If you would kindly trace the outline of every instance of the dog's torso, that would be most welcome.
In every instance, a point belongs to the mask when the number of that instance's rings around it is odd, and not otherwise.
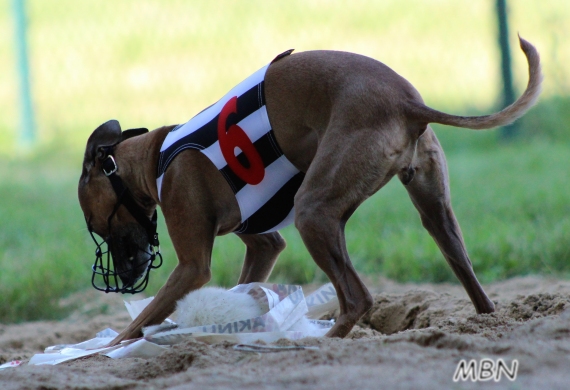
[[[293,202],[294,196],[303,181],[304,175],[286,157],[277,142],[268,117],[265,103],[264,80],[268,66],[264,67],[239,84],[216,103],[201,112],[185,124],[175,127],[166,137],[162,145],[158,162],[157,181],[158,194],[161,199],[163,177],[168,167],[178,154],[187,149],[195,149],[201,151],[216,167],[226,180],[235,195],[241,214],[241,223],[235,233],[254,234],[276,231],[293,222],[294,218]]]

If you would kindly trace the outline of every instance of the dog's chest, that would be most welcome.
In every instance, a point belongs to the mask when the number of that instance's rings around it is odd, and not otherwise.
[[[157,176],[158,193],[160,198],[162,187],[162,180],[169,165],[180,152],[187,149],[197,149],[209,158],[230,185],[236,197],[241,213],[241,224],[235,233],[254,234],[275,231],[293,222],[294,215],[293,204],[294,196],[303,180],[304,174],[295,168],[284,155],[274,136],[266,110],[264,90],[264,78],[268,66],[265,66],[238,85],[216,103],[198,114],[188,122],[173,129],[168,135],[162,145],[159,160]]]

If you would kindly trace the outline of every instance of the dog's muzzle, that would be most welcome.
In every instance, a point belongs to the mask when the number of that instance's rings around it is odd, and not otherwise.
[[[90,234],[97,247],[95,253],[96,258],[92,268],[92,285],[97,290],[106,292],[125,293],[135,294],[141,292],[147,287],[151,270],[158,268],[162,265],[163,261],[159,246],[149,245],[150,251],[138,248],[138,250],[149,257],[136,263],[138,256],[134,256],[134,263],[129,270],[121,271],[117,271],[109,248],[109,244],[106,239],[99,243],[90,228],[89,230]],[[146,268],[143,273],[137,276],[137,269],[146,264]],[[124,280],[129,280],[128,284],[123,283]]]

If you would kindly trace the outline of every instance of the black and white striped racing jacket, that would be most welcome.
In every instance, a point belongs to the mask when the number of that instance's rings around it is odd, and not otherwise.
[[[267,114],[264,90],[264,81],[267,65],[236,86],[219,101],[198,114],[185,124],[175,127],[166,137],[161,148],[158,165],[157,180],[159,198],[161,197],[162,181],[168,166],[179,153],[187,149],[197,149],[206,155],[228,182],[236,197],[241,213],[241,224],[234,233],[253,234],[266,233],[278,230],[292,223],[294,218],[294,210],[293,199],[305,175],[292,165],[285,156],[277,143]]]

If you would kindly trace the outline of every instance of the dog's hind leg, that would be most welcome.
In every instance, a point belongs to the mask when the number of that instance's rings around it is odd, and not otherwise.
[[[413,203],[420,215],[422,223],[434,239],[451,268],[462,284],[474,305],[477,313],[489,313],[494,311],[494,305],[485,293],[476,277],[466,250],[461,231],[451,206],[449,182],[445,157],[442,149],[432,130],[428,129],[419,140],[416,158],[413,163],[416,171],[412,181],[407,184],[406,188]],[[402,170],[399,176],[401,181],[406,182],[405,170]]]
[[[246,253],[244,262],[238,284],[245,284],[255,282],[265,282],[268,278],[279,255],[286,245],[285,241],[278,232],[274,232],[263,234],[238,234],[238,237],[246,244]]]
[[[383,148],[382,144],[385,139],[380,131],[373,129],[360,129],[348,132],[337,129],[328,129],[320,143],[314,158],[306,174],[304,181],[295,198],[295,224],[309,252],[316,263],[327,275],[336,289],[340,307],[340,315],[335,325],[326,335],[330,337],[345,337],[356,323],[372,307],[373,299],[351,263],[346,247],[344,230],[347,220],[362,202],[387,182],[392,171],[393,161],[382,153]]]

